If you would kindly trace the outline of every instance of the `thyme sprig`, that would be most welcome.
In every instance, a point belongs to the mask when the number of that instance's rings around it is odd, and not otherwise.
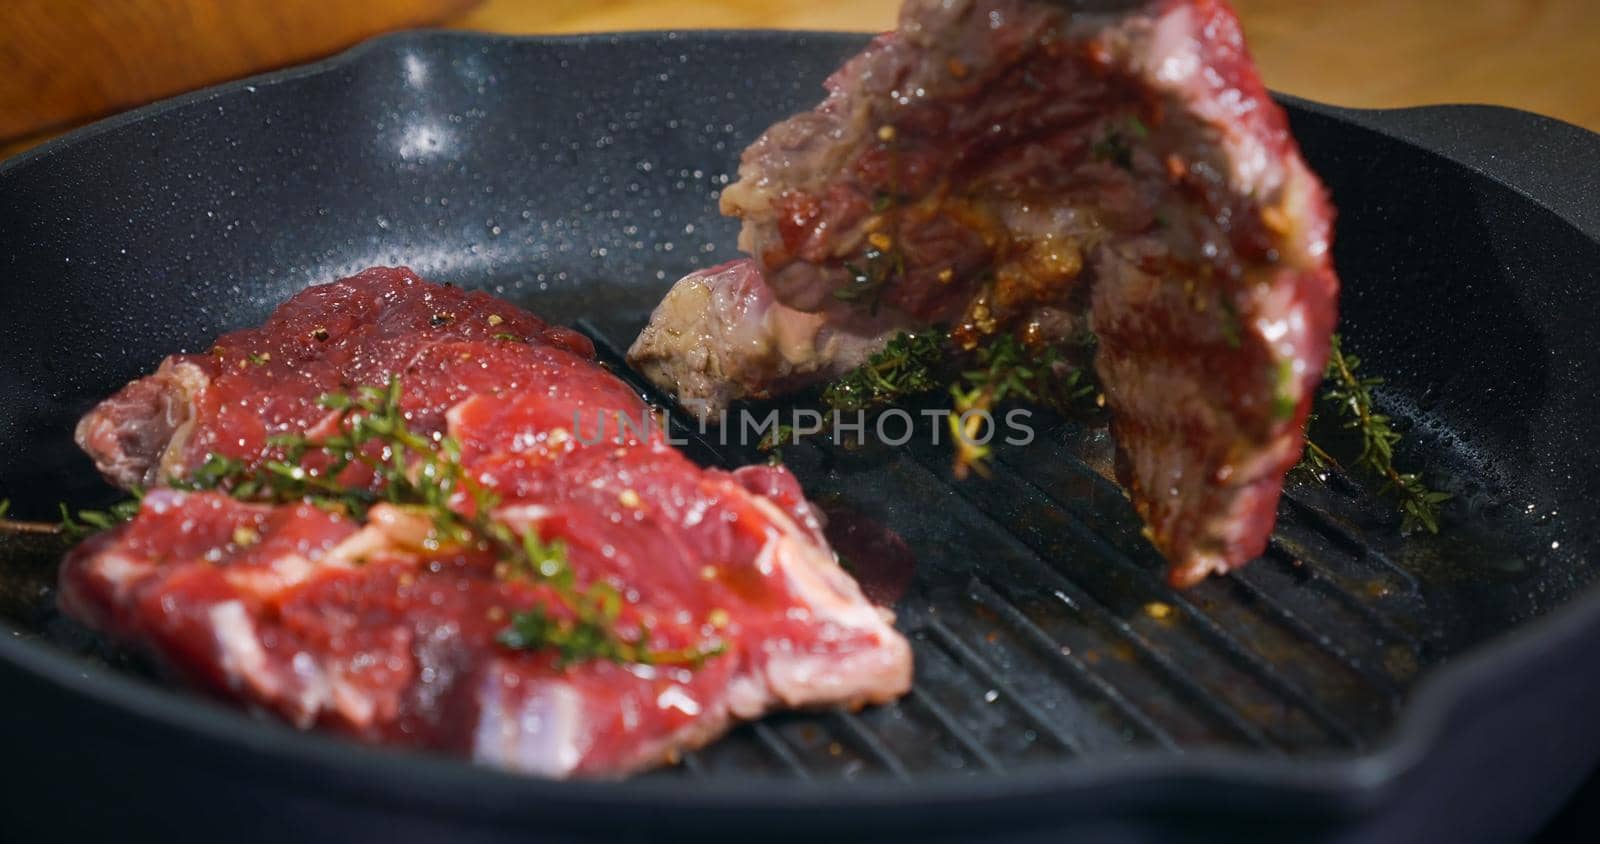
[[[1030,346],[1008,332],[989,336],[987,344],[970,353],[961,351],[945,331],[931,329],[916,333],[902,332],[860,366],[823,388],[822,399],[832,410],[848,412],[877,409],[948,386],[953,406],[947,422],[955,443],[954,473],[961,478],[974,471],[985,475],[990,448],[979,443],[987,414],[1004,402],[1017,397],[1068,413],[1078,401],[1096,390],[1082,369],[1069,363],[1058,346]]]
[[[983,426],[994,408],[1014,396],[1040,403],[1062,412],[1069,410],[1072,404],[1095,391],[1094,385],[1087,383],[1082,369],[1068,364],[1057,347],[1033,349],[1020,342],[1011,333],[993,336],[989,345],[976,350],[978,368],[961,373],[962,384],[952,385],[953,409],[948,422],[956,450],[953,469],[956,478],[965,478],[971,471],[987,477],[987,459],[992,451],[986,443],[980,442]]]
[[[565,544],[559,540],[544,542],[532,530],[518,535],[502,522],[485,519],[479,527],[499,551],[510,576],[518,576],[548,585],[568,613],[556,616],[538,605],[512,615],[509,625],[496,636],[499,643],[515,650],[545,649],[554,650],[558,666],[593,660],[606,660],[622,664],[698,666],[725,651],[725,644],[719,640],[679,649],[657,649],[649,647],[650,632],[642,622],[633,636],[625,638],[617,631],[623,600],[617,588],[600,579],[583,588],[577,587]]]
[[[1343,428],[1358,432],[1362,445],[1354,464],[1382,480],[1379,493],[1395,500],[1402,515],[1402,532],[1424,529],[1435,534],[1439,529],[1439,514],[1443,504],[1452,498],[1451,494],[1427,488],[1419,473],[1401,472],[1393,463],[1393,449],[1403,436],[1393,428],[1390,417],[1376,410],[1372,390],[1384,382],[1383,377],[1360,374],[1361,359],[1343,352],[1341,337],[1336,334],[1333,339],[1321,400],[1344,418]],[[1308,438],[1306,462],[1316,469],[1339,466],[1333,456]]]
[[[887,406],[915,395],[935,390],[940,386],[940,371],[948,358],[944,332],[930,330],[915,333],[902,332],[889,341],[882,350],[872,355],[865,363],[829,384],[822,392],[822,399],[833,410],[851,412]]]
[[[1058,346],[1032,347],[1008,333],[994,335],[975,354],[975,367],[950,376],[964,358],[943,331],[933,330],[899,334],[864,364],[826,386],[821,399],[835,411],[872,410],[897,403],[948,384],[953,406],[947,422],[955,443],[954,474],[961,479],[974,472],[983,475],[992,450],[979,441],[986,415],[1008,399],[1021,398],[1065,414],[1077,411],[1080,400],[1097,392],[1091,374],[1067,360]],[[1363,446],[1354,464],[1381,479],[1380,494],[1394,499],[1402,516],[1402,531],[1426,530],[1437,534],[1441,506],[1453,496],[1427,487],[1420,474],[1401,471],[1393,463],[1393,449],[1402,437],[1387,415],[1377,412],[1371,390],[1384,382],[1381,377],[1360,374],[1361,359],[1343,352],[1340,337],[1335,334],[1320,402],[1344,417],[1343,428],[1359,432]],[[1341,465],[1326,449],[1308,437],[1302,465],[1316,471]],[[770,441],[764,440],[761,449],[777,455],[777,447],[793,436],[782,429]]]
[[[341,415],[336,433],[315,441],[301,433],[279,435],[268,441],[284,455],[251,468],[236,459],[213,455],[191,477],[171,483],[178,489],[222,491],[243,500],[282,504],[301,500],[362,519],[371,506],[383,501],[428,516],[433,527],[423,545],[431,550],[458,548],[491,551],[500,562],[495,570],[503,577],[524,579],[544,586],[561,612],[538,606],[514,614],[496,640],[514,650],[552,650],[559,666],[597,659],[630,664],[696,666],[723,652],[725,645],[717,640],[682,649],[656,649],[649,646],[649,632],[643,625],[626,635],[616,629],[623,603],[618,589],[601,579],[580,587],[561,540],[544,541],[534,530],[520,531],[493,517],[500,498],[465,470],[458,441],[441,434],[424,435],[408,426],[399,379],[391,379],[385,387],[360,386],[353,394],[323,394],[318,404]],[[354,464],[368,467],[377,483],[358,487],[338,479]],[[109,527],[109,520],[79,515],[78,520],[91,528]],[[308,458],[317,453],[326,458],[323,467],[307,467]]]
[[[384,501],[418,507],[430,515],[438,542],[490,548],[501,561],[499,572],[547,586],[564,613],[552,613],[540,605],[512,615],[509,626],[496,637],[503,646],[519,650],[546,649],[554,651],[559,665],[602,659],[625,664],[698,665],[725,650],[720,640],[681,650],[660,650],[649,647],[649,631],[643,625],[629,638],[616,629],[623,601],[615,586],[599,579],[581,588],[561,540],[543,541],[534,530],[519,532],[493,517],[500,498],[468,473],[462,463],[459,442],[438,434],[428,437],[410,429],[400,406],[400,382],[392,378],[386,389],[362,388],[353,396],[335,394],[322,397],[322,406],[344,413],[342,432],[314,445],[333,457],[333,468],[321,478],[335,477],[354,460],[370,466],[381,480]],[[288,467],[269,467],[269,472],[294,482],[323,483],[314,478],[305,479],[297,464],[312,444],[299,435],[287,441]],[[471,506],[452,506],[460,494]],[[368,444],[382,445],[377,457]]]
[[[98,532],[106,530],[131,519],[138,513],[144,492],[134,487],[131,498],[116,502],[101,510],[78,510],[75,514],[64,502],[57,504],[61,518],[57,528],[61,536],[74,543]]]
[[[794,426],[787,424],[780,424],[762,436],[756,446],[758,450],[768,455],[768,461],[770,465],[779,465],[783,464],[782,446],[789,444],[797,444],[799,439]]]

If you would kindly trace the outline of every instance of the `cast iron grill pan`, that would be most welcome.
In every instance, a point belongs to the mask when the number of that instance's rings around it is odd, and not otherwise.
[[[1519,113],[1471,109],[1355,114],[1290,101],[1297,135],[1340,206],[1338,249],[1346,344],[1388,379],[1380,398],[1411,430],[1399,459],[1455,494],[1442,535],[1401,537],[1393,509],[1359,476],[1291,477],[1268,553],[1242,571],[1175,593],[1107,469],[1112,445],[1097,421],[1038,416],[1034,443],[999,447],[991,478],[952,482],[947,445],[841,447],[818,437],[782,450],[811,496],[863,536],[901,549],[862,559],[868,589],[891,589],[917,658],[914,691],[888,707],[772,716],[639,781],[619,786],[551,784],[305,737],[160,690],[143,667],[54,614],[48,586],[52,554],[11,537],[1,547],[10,635],[2,674],[42,726],[6,725],[41,791],[17,807],[28,825],[106,823],[105,811],[53,816],[40,808],[104,779],[102,799],[156,827],[230,822],[229,804],[283,794],[286,817],[319,818],[340,829],[499,835],[535,822],[545,830],[721,831],[868,833],[886,823],[1023,832],[1042,822],[1145,832],[1198,812],[1182,829],[1218,831],[1277,814],[1312,830],[1488,829],[1480,814],[1514,830],[1536,822],[1595,757],[1594,728],[1559,710],[1524,728],[1544,783],[1506,783],[1497,770],[1445,772],[1499,798],[1429,818],[1398,805],[1441,785],[1417,773],[1447,756],[1434,742],[1419,759],[1398,758],[1423,739],[1414,692],[1438,667],[1569,602],[1578,628],[1594,539],[1596,331],[1597,224],[1579,186],[1546,179],[1551,157],[1600,151],[1593,135]],[[374,264],[406,263],[433,279],[486,288],[593,336],[604,359],[662,406],[670,403],[628,372],[620,356],[667,285],[688,269],[731,259],[735,230],[714,209],[743,146],[772,120],[816,101],[820,79],[861,43],[860,37],[729,33],[542,40],[427,34],[390,38],[319,66],[211,91],[88,131],[0,169],[0,334],[3,338],[0,487],[21,516],[48,517],[56,502],[107,498],[68,436],[81,411],[173,350],[201,348],[219,332],[256,322],[293,290]],[[224,745],[208,727],[170,739],[185,751],[151,760],[153,735],[102,736],[125,713],[130,682],[157,716],[213,719],[256,743],[174,813],[113,773],[123,752],[181,778]],[[313,747],[355,763],[395,766],[357,787],[349,769],[320,771],[328,787],[279,782],[259,755]],[[698,461],[731,466],[766,459],[753,447],[702,435],[682,413],[672,423]],[[1518,686],[1532,707],[1561,705],[1550,670]],[[1367,126],[1458,142],[1462,163]],[[39,679],[42,663],[82,676],[89,699]],[[1536,161],[1475,172],[1499,148]],[[1131,770],[1142,774],[1111,797],[1076,806]],[[404,794],[441,776],[465,790]],[[1504,722],[1515,696],[1477,702]],[[1491,747],[1490,736],[1453,736],[1457,750]],[[1585,679],[1564,693],[1592,701],[1597,682]],[[1319,436],[1347,447],[1332,424]]]

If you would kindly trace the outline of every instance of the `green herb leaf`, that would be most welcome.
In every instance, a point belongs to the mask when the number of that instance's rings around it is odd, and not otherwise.
[[[851,412],[887,406],[918,394],[930,392],[940,387],[938,372],[947,357],[944,334],[934,331],[914,333],[901,332],[862,365],[829,384],[822,392],[822,399],[833,410]]]
[[[470,475],[461,462],[461,445],[448,436],[427,436],[408,427],[400,381],[394,377],[384,387],[364,386],[351,393],[329,393],[319,398],[319,405],[342,415],[336,432],[316,442],[299,433],[275,435],[268,442],[283,455],[251,467],[236,459],[213,454],[187,479],[175,479],[170,485],[178,489],[222,491],[242,500],[277,504],[301,501],[362,519],[373,504],[385,502],[423,512],[434,526],[424,545],[433,548],[486,548],[496,553],[502,576],[526,579],[549,587],[556,607],[537,607],[515,614],[498,641],[516,649],[550,649],[563,666],[593,659],[671,665],[696,665],[723,651],[720,641],[688,649],[659,651],[649,648],[647,635],[625,640],[614,627],[622,609],[620,593],[601,581],[580,589],[563,541],[542,539],[535,531],[518,532],[492,516],[500,500],[495,493]],[[138,502],[125,511],[119,505],[104,513],[79,513],[75,519],[63,505],[63,531],[82,535],[131,516]],[[370,470],[376,483],[353,487],[338,480],[347,468],[358,465]],[[308,466],[306,458],[314,454],[325,458],[321,467]]]
[[[780,424],[766,433],[757,444],[757,449],[768,454],[768,461],[770,465],[782,465],[782,445],[798,443],[798,437],[793,426],[788,424]]]
[[[75,515],[65,502],[57,504],[61,518],[57,528],[62,536],[72,542],[78,542],[96,533],[113,528],[132,519],[138,513],[143,496],[143,489],[133,488],[131,498],[114,503],[103,510],[79,510]]]
[[[1402,516],[1402,531],[1411,532],[1420,529],[1436,534],[1439,529],[1439,515],[1444,503],[1453,498],[1450,494],[1428,488],[1419,474],[1402,472],[1393,464],[1393,451],[1403,436],[1393,428],[1389,417],[1376,411],[1372,390],[1383,383],[1382,377],[1364,375],[1359,372],[1361,359],[1343,352],[1341,336],[1334,334],[1321,401],[1344,419],[1342,427],[1357,432],[1361,441],[1361,450],[1355,461],[1356,465],[1382,481],[1379,492],[1395,501]],[[1330,454],[1307,438],[1307,454],[1301,463],[1316,471],[1338,465]]]
[[[1041,404],[1063,414],[1073,412],[1080,401],[1097,390],[1081,369],[1068,363],[1057,347],[1032,348],[1008,333],[991,336],[987,345],[978,349],[976,355],[979,368],[961,373],[963,383],[951,387],[954,407],[948,422],[955,448],[954,474],[960,479],[973,471],[987,475],[986,461],[991,449],[978,443],[983,415],[974,411],[990,412],[1004,402],[1017,397]]]
[[[1272,409],[1274,418],[1280,421],[1286,421],[1294,418],[1298,405],[1298,398],[1295,394],[1295,374],[1292,360],[1284,358],[1278,361],[1274,371],[1274,388]]]

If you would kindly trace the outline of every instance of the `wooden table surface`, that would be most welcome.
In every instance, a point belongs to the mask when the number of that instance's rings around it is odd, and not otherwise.
[[[1600,0],[1233,0],[1267,84],[1276,90],[1334,104],[1363,107],[1386,107],[1449,102],[1472,102],[1508,105],[1555,116],[1600,132]],[[634,29],[745,27],[871,31],[891,29],[900,0],[490,0],[451,22],[451,26],[507,33],[558,33]]]
[[[100,6],[93,0],[0,0],[0,159],[101,115],[158,97],[322,55],[379,30],[431,23],[455,28],[522,34],[678,28],[772,28],[878,31],[892,27],[899,0],[485,0],[470,8],[474,0],[232,0],[223,8],[205,0],[125,0]],[[1520,107],[1600,130],[1600,0],[1234,0],[1267,83],[1277,90],[1335,104],[1376,108],[1446,102],[1483,102]]]

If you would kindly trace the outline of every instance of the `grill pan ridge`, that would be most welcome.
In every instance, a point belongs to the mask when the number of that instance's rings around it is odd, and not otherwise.
[[[1414,428],[1402,456],[1456,493],[1441,537],[1400,537],[1389,509],[1360,478],[1291,479],[1269,552],[1241,572],[1174,593],[1120,491],[1105,478],[1110,444],[1095,421],[1044,419],[1032,445],[999,448],[993,478],[951,482],[946,451],[925,443],[849,449],[813,439],[783,452],[813,498],[902,539],[916,567],[897,609],[917,655],[917,686],[902,702],[858,712],[789,713],[754,724],[664,770],[625,784],[548,783],[295,733],[156,686],[49,610],[47,542],[0,538],[6,636],[0,639],[0,681],[19,704],[0,732],[31,775],[0,799],[25,830],[128,822],[161,829],[180,821],[114,768],[160,749],[162,776],[198,789],[181,822],[230,832],[238,807],[275,805],[284,815],[250,834],[318,827],[420,840],[436,834],[501,841],[530,824],[554,836],[600,830],[690,835],[752,829],[796,835],[973,832],[1246,833],[1274,817],[1310,836],[1512,835],[1536,825],[1600,756],[1600,730],[1577,717],[1600,700],[1579,659],[1600,632],[1600,597],[1588,589],[1596,529],[1595,401],[1600,217],[1592,203],[1600,139],[1555,121],[1486,107],[1355,113],[1287,99],[1298,137],[1341,208],[1338,247],[1346,342],[1388,379],[1381,400]],[[746,142],[772,119],[817,100],[819,79],[864,42],[860,36],[732,32],[528,39],[420,32],[377,40],[324,63],[201,92],[96,125],[0,166],[0,336],[13,351],[0,371],[11,405],[0,413],[0,491],[25,516],[46,517],[56,501],[104,497],[67,435],[83,408],[167,353],[256,320],[297,287],[378,263],[409,263],[428,277],[487,288],[588,333],[614,368],[661,291],[682,271],[732,257],[733,224],[716,216],[715,198]],[[752,447],[708,441],[679,414],[673,423],[698,461],[730,465],[766,459]],[[102,795],[102,809],[57,815],[72,788]]]

